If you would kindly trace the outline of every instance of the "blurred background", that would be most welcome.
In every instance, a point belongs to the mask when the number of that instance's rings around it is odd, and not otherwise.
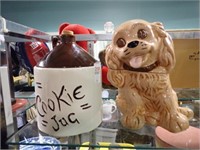
[[[65,0],[59,1],[45,0],[41,1],[37,0],[23,0],[7,1],[3,0],[1,3],[1,15],[5,18],[12,21],[28,26],[47,32],[57,32],[58,27],[61,23],[66,22],[77,24],[81,24],[96,31],[101,31],[105,22],[110,21],[117,27],[121,23],[131,19],[142,19],[146,20],[150,22],[159,21],[164,24],[166,29],[194,29],[199,28],[199,10],[200,6],[199,4],[199,0],[92,0]]]

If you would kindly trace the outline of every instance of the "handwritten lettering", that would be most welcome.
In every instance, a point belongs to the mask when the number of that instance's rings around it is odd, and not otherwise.
[[[48,122],[46,120],[42,120],[42,124],[43,126],[47,126]]]
[[[80,123],[76,117],[75,119],[75,113],[70,113],[67,118],[62,117],[61,119],[57,120],[56,115],[54,115],[51,119],[55,122],[55,126],[53,126],[51,127],[55,130],[53,131],[58,131],[60,129],[60,125],[65,126],[69,125],[69,123],[73,124],[77,123],[80,124]]]
[[[78,94],[82,92],[78,91],[78,90],[82,88],[82,86],[77,86],[79,87],[76,87],[73,93],[73,97],[78,100],[78,99],[82,99],[86,96],[84,95],[80,97],[77,97]]]
[[[59,125],[56,119],[56,115],[55,115],[50,119],[54,120],[54,121],[56,124],[57,128],[56,129],[53,125],[52,128],[55,130],[53,131],[58,131],[59,129]]]
[[[47,106],[42,100],[42,109],[45,114],[47,113]]]
[[[49,99],[48,100],[48,108],[52,111],[56,110],[55,109],[55,104],[53,100]]]
[[[66,87],[62,86],[59,96],[57,96],[57,95],[53,90],[52,92],[55,96],[58,103],[59,110],[61,111],[60,101],[61,103],[61,101],[68,105],[68,106],[72,106],[70,104],[63,99],[61,99],[62,96],[65,88]]]
[[[88,106],[88,103],[84,104],[80,106],[82,109],[87,109],[91,107],[92,106]]]
[[[52,114],[48,112],[57,112],[58,109],[61,113],[63,111],[62,109],[67,107],[63,107],[65,106],[70,107],[72,106],[74,101],[78,100],[79,101],[83,99],[86,95],[82,93],[82,85],[79,85],[74,88],[74,89],[71,94],[66,88],[63,84],[58,92],[54,91],[52,91],[52,93],[53,97],[49,98],[46,100],[42,100],[42,99],[39,94],[36,97],[36,105],[39,116],[43,118],[41,124],[45,127],[47,127],[48,123],[49,120],[46,121],[45,119],[45,115],[50,114]],[[80,122],[76,116],[77,115],[73,112],[69,112],[68,114],[63,114],[64,117],[60,116],[55,116],[58,114],[53,115],[50,119],[52,121],[50,125],[54,131],[56,131],[60,130],[61,127],[63,127],[67,126],[71,124],[80,124]],[[86,110],[92,107],[92,106],[87,103],[83,103],[85,104],[80,104],[80,106],[82,110]],[[36,82],[38,86],[38,88],[42,90],[42,87],[40,82]]]
[[[41,104],[41,99],[39,95],[37,95],[36,98],[36,104],[38,104],[40,102]],[[40,116],[43,117],[45,116],[45,114],[40,112],[38,106],[39,105],[36,105],[37,107],[37,111]]]

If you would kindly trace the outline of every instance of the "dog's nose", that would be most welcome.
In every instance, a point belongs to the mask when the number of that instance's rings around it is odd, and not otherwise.
[[[128,44],[128,48],[133,48],[137,47],[137,46],[139,43],[139,41],[133,41],[129,43]]]

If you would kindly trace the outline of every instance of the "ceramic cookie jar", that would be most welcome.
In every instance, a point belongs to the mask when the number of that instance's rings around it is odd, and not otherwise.
[[[36,105],[38,115],[37,116],[37,122],[39,130],[50,135],[57,137],[63,137],[80,134],[86,132],[88,132],[96,128],[101,123],[102,119],[101,83],[101,64],[98,62],[90,55],[75,43],[75,37],[72,31],[63,31],[60,37],[61,41],[59,45],[55,46],[53,50],[34,68],[35,83]]]
[[[165,30],[162,23],[156,22],[151,23],[143,20],[130,20],[123,23],[115,30],[112,41],[106,50],[105,60],[108,67],[108,79],[112,85],[118,88],[118,94],[116,99],[117,105],[122,114],[121,122],[124,127],[135,129],[140,129],[146,124],[156,126],[160,126],[172,132],[179,132],[185,130],[189,127],[189,121],[193,116],[193,111],[188,108],[180,107],[179,108],[177,95],[173,89],[170,80],[170,71],[174,68],[176,61],[174,51],[173,42],[169,34]]]

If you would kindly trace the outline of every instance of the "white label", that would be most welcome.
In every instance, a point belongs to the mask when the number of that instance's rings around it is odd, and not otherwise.
[[[97,62],[94,64],[95,70],[95,80],[97,83],[101,83],[102,82],[101,79],[101,62]]]
[[[96,82],[96,67],[68,68],[57,69],[51,68],[43,68],[35,67],[34,70],[35,83],[36,105],[37,110],[38,114],[37,116],[38,126],[40,130],[48,134],[52,135],[56,137],[63,137],[72,135],[76,135],[81,133],[88,132],[94,129],[101,123],[102,115],[101,109],[102,105],[101,96],[101,83]]]

